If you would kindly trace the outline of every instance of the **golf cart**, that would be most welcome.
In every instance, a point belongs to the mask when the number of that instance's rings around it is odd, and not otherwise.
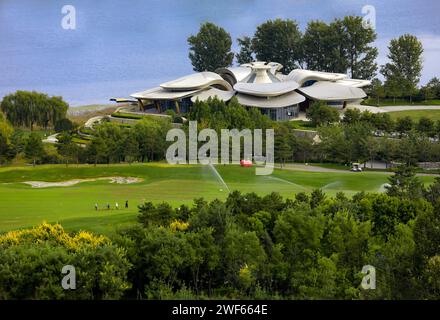
[[[362,169],[360,164],[358,163],[352,163],[352,167],[350,171],[355,172],[362,172]]]

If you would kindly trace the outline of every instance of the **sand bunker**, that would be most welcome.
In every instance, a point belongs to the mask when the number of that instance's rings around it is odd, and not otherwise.
[[[74,179],[65,181],[55,182],[33,181],[26,181],[22,183],[30,185],[34,188],[60,187],[67,187],[75,185],[79,183],[85,182],[89,182],[103,180],[110,180],[110,183],[124,184],[128,184],[137,183],[144,180],[140,178],[130,177],[102,177],[100,178],[78,179]]]

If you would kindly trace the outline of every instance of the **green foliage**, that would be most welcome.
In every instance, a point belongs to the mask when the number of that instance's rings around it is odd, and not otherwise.
[[[331,124],[339,121],[339,113],[336,109],[318,102],[315,102],[307,109],[306,114],[307,118],[310,120],[313,126],[321,126]]]
[[[378,49],[370,45],[376,40],[377,36],[373,28],[365,28],[363,24],[363,17],[355,16],[345,16],[342,22],[344,32],[341,45],[345,46],[346,52],[346,57],[348,64],[348,68],[352,78],[365,79],[371,79],[376,75],[377,65],[375,61],[378,55]]]
[[[64,118],[56,121],[54,125],[54,128],[56,132],[65,132],[72,131],[75,127],[74,123],[70,120],[66,118]]]
[[[43,144],[39,135],[35,133],[31,133],[28,137],[25,144],[24,149],[25,156],[30,160],[32,160],[34,164],[39,159],[44,156],[45,152],[44,149]]]
[[[415,92],[420,79],[422,68],[422,61],[423,47],[421,42],[414,35],[406,34],[396,39],[391,40],[389,47],[389,52],[388,57],[390,61],[381,68],[381,72],[386,79],[385,86],[392,97],[410,96],[410,100]]]
[[[0,164],[7,161],[12,159],[15,155],[15,151],[11,142],[11,139],[14,132],[13,128],[9,123],[3,113],[0,110]]]
[[[241,38],[236,39],[240,47],[240,51],[236,54],[236,58],[238,63],[241,64],[249,63],[254,61],[252,44],[252,40],[249,36],[245,36]]]
[[[230,36],[223,28],[219,27],[212,23],[207,22],[202,24],[197,35],[193,35],[188,38],[188,43],[190,46],[190,50],[189,57],[193,66],[194,71],[214,71],[219,68],[231,66],[234,55],[231,51],[232,41]]]
[[[423,189],[423,185],[420,180],[416,176],[415,168],[410,166],[402,166],[398,168],[393,176],[389,177],[389,186],[387,186],[387,194],[396,197],[404,198],[417,199],[422,196]]]
[[[0,108],[5,114],[8,120],[15,126],[20,126],[30,128],[32,131],[34,124],[44,128],[51,126],[53,127],[57,121],[66,117],[68,105],[61,97],[50,97],[47,95],[42,93],[25,91],[18,91],[4,97],[0,104]]]
[[[67,234],[60,225],[43,224],[33,229],[11,232],[0,236],[0,267],[2,271],[0,275],[0,299],[7,299],[119,299],[129,287],[126,277],[129,267],[124,250],[113,245],[110,240],[102,236],[95,236],[86,232],[82,232],[72,235]],[[75,267],[76,275],[76,290],[64,290],[61,285],[61,281],[64,276],[61,272],[64,265],[71,265]]]
[[[284,67],[284,72],[288,73],[292,70],[299,67],[302,58],[302,54],[300,45],[301,41],[301,33],[296,22],[289,19],[284,20],[280,19],[273,20],[269,20],[258,26],[252,39],[252,47],[258,61],[271,61],[281,63]]]

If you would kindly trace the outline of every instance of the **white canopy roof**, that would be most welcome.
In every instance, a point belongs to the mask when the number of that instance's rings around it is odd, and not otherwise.
[[[200,91],[202,92],[196,93],[193,97],[192,95],[191,100],[192,102],[196,102],[197,100],[204,101],[209,100],[207,99],[212,98],[216,97],[220,100],[225,101],[225,102],[230,100],[235,94],[235,92],[234,91],[230,91],[220,90],[216,88],[209,88],[211,89]]]
[[[326,72],[314,71],[302,69],[296,69],[291,71],[287,77],[287,80],[291,80],[295,81],[301,85],[310,80],[323,81],[335,81],[344,79],[348,78],[346,74],[336,73],[330,73]]]
[[[226,80],[232,85],[243,80],[245,78],[251,73],[251,69],[248,67],[242,66],[238,67],[218,68],[216,71],[222,78]]]
[[[235,90],[241,93],[262,97],[268,97],[279,96],[287,93],[293,91],[299,87],[299,84],[293,81],[284,81],[286,82],[266,83],[245,83],[240,82],[235,84],[234,87]]]
[[[191,96],[196,93],[204,89],[191,90],[189,91],[172,91],[166,90],[160,87],[156,87],[148,90],[131,94],[131,97],[138,99],[157,100],[173,100],[180,99]]]
[[[345,85],[359,88],[371,85],[371,81],[367,80],[355,79],[342,79],[344,80],[339,80],[335,82],[338,84]]]
[[[267,108],[278,108],[290,106],[298,104],[306,100],[306,98],[294,91],[282,95],[274,97],[258,97],[250,95],[239,93],[237,95],[238,102],[243,105],[252,107]]]
[[[298,89],[301,93],[314,100],[331,101],[356,100],[362,99],[367,96],[365,92],[360,88],[352,87],[335,83],[326,81],[319,81],[308,87],[302,87]]]
[[[231,85],[226,81],[218,74],[213,72],[201,72],[182,77],[175,80],[164,83],[159,86],[164,89],[176,91],[185,91],[200,89],[205,88],[209,86],[216,85],[221,87],[227,90],[232,90]]]

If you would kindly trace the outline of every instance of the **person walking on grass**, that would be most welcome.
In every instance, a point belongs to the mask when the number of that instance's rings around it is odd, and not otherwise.
[[[126,200],[125,204],[125,208],[128,209],[128,200]]]
[[[98,205],[99,204],[95,203],[95,211],[98,211]]]
[[[115,209],[118,210],[119,210],[119,205],[117,201],[115,204]]]
[[[111,204],[107,203],[107,210],[110,210],[110,205]]]

